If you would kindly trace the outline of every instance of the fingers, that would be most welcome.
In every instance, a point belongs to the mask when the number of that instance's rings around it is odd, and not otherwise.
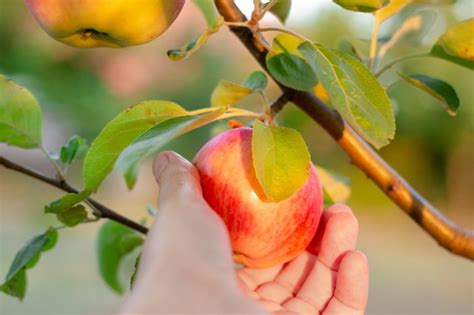
[[[350,208],[342,205],[336,205],[329,208],[324,215],[322,229],[318,230],[320,241],[317,241],[318,254],[316,259],[300,290],[296,293],[296,298],[309,304],[314,306],[319,311],[323,310],[333,295],[335,286],[336,276],[342,258],[345,253],[355,249],[357,239],[358,227],[357,221]],[[284,304],[289,306],[303,304],[301,303],[296,304],[291,299]]]
[[[217,273],[221,272],[233,274],[232,252],[229,239],[225,225],[202,197],[198,173],[191,163],[173,152],[164,152],[157,157],[153,165],[153,170],[160,189],[158,204],[158,214],[155,222],[151,228],[145,244],[144,252],[142,257],[143,263],[142,267],[156,268],[157,265],[167,267],[171,266],[173,270],[179,268],[190,268],[188,266],[207,265],[208,270],[212,269]]]
[[[344,256],[339,268],[334,296],[323,313],[324,314],[364,314],[367,303],[368,297],[369,280],[368,273],[368,263],[364,253],[357,251],[350,251]]]
[[[171,152],[163,152],[155,158],[153,165],[153,172],[160,189],[159,200],[159,205],[165,206],[170,202],[172,206],[182,202],[186,202],[190,199],[196,199],[199,203],[203,202],[199,180],[199,176],[197,171],[191,163],[175,153]]]

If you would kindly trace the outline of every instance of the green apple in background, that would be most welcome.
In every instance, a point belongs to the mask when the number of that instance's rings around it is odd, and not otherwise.
[[[166,30],[174,21],[183,7],[185,0],[50,0],[25,0],[29,10],[45,31],[55,39],[71,46],[88,48],[95,47],[120,47],[144,44],[154,39]]]

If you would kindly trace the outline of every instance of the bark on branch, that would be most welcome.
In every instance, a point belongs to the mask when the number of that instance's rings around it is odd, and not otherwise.
[[[46,176],[28,168],[21,166],[13,162],[2,157],[0,157],[0,164],[7,168],[24,174],[48,184],[69,193],[76,193],[79,191],[71,186],[65,181],[62,181],[52,178]],[[145,234],[149,231],[147,228],[119,214],[95,200],[91,198],[87,198],[87,202],[98,212],[102,218],[107,218],[122,224],[142,233]]]
[[[328,132],[348,155],[354,164],[360,169],[376,184],[405,212],[443,247],[455,254],[474,260],[474,232],[470,230],[457,225],[446,217],[426,200],[370,147],[365,141],[361,139],[336,111],[332,109],[312,93],[298,91],[279,85],[286,97],[305,112]],[[231,30],[241,41],[264,69],[267,70],[265,60],[267,50],[247,27],[231,27]],[[247,20],[233,0],[215,0],[216,7],[227,22],[243,22]]]

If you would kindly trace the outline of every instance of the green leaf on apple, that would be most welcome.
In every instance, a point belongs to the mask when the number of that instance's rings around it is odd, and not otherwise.
[[[137,248],[143,244],[143,237],[130,228],[113,221],[108,221],[102,225],[99,231],[97,242],[97,246],[100,274],[106,284],[116,292],[120,294],[124,293],[124,284],[121,283],[120,278],[120,265],[123,259]]]
[[[276,3],[270,8],[269,12],[276,16],[281,23],[285,24],[288,17],[291,9],[292,1],[290,0],[276,0]]]
[[[317,173],[321,181],[323,188],[324,195],[324,199],[325,207],[335,203],[343,203],[347,201],[350,196],[351,192],[351,183],[348,178],[335,173],[319,166],[316,166]]]
[[[167,101],[145,101],[122,112],[106,125],[102,131],[92,143],[84,160],[83,178],[85,185],[87,191],[96,191],[107,175],[111,172],[116,161],[122,151],[146,131],[161,122],[174,117],[184,116],[189,115],[187,111],[179,105],[175,103]]]
[[[129,145],[119,156],[115,165],[115,169],[119,170],[126,175],[127,186],[132,189],[138,176],[129,176],[133,173],[138,174],[134,170],[138,169],[139,162],[144,159],[159,152],[162,146],[174,138],[190,131],[201,127],[214,121],[224,114],[226,110],[226,107],[217,108],[210,112],[202,115],[194,116],[183,116],[171,118],[164,121],[149,129]]]
[[[289,197],[300,189],[307,180],[310,163],[310,154],[302,136],[295,130],[290,128],[275,126],[268,126],[256,119],[253,125],[252,142],[252,153],[253,163],[257,178],[264,193],[267,198],[273,201],[280,201]]]
[[[269,71],[273,78],[285,86],[302,91],[306,91],[311,89],[317,84],[318,80],[316,75],[301,53],[297,48],[303,41],[296,37],[285,33],[281,33],[274,38],[272,46],[269,52],[266,56],[266,64]]]
[[[239,84],[224,80],[219,81],[211,96],[211,105],[216,107],[227,106],[231,106],[235,104],[241,100],[248,95],[257,91],[260,91],[264,89],[268,83],[267,78],[263,72],[259,71],[255,71],[245,80],[243,84]]]
[[[439,58],[446,60],[471,69],[474,69],[474,36],[472,35],[474,27],[474,18],[471,18],[455,25],[449,28],[447,32],[441,36],[431,50],[430,55]]]
[[[87,141],[83,138],[77,135],[73,135],[67,142],[67,143],[61,146],[59,154],[59,159],[63,164],[68,165],[72,164],[76,160],[84,156],[88,148]]]
[[[0,142],[23,148],[36,148],[41,146],[41,142],[42,114],[41,109],[35,97],[25,88],[8,79],[4,76],[0,74]]]
[[[385,6],[389,3],[389,0],[333,0],[333,2],[344,8],[348,10],[360,12],[372,12],[380,9]]]
[[[304,42],[298,48],[321,81],[328,94],[335,109],[369,142],[375,147],[379,148],[389,143],[389,139],[393,139],[395,131],[395,121],[391,104],[384,88],[370,72],[360,61],[348,54],[335,50],[327,48],[319,44]]]
[[[416,74],[412,75],[407,75],[399,73],[400,77],[408,83],[425,92],[432,96],[440,104],[445,108],[449,115],[455,116],[460,105],[460,102],[455,90],[451,85],[443,81],[429,76]]]
[[[57,242],[58,234],[56,229],[51,227],[47,229],[44,233],[37,235],[25,244],[16,255],[5,278],[5,282],[0,285],[0,291],[8,295],[16,297],[21,300],[24,298],[26,291],[26,269],[29,269],[35,266],[41,255],[41,253],[49,250],[53,248]]]

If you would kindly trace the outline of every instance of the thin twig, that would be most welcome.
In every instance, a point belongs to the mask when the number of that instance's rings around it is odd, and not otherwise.
[[[408,60],[416,58],[425,57],[429,57],[429,55],[425,53],[419,53],[421,54],[416,54],[405,56],[395,59],[387,64],[374,74],[374,76],[378,78],[379,77],[386,71],[388,70],[398,63]]]
[[[373,72],[375,72],[376,63],[377,55],[378,34],[380,24],[378,19],[376,18],[375,17],[374,22],[373,29],[371,37],[370,48],[369,58],[368,65],[369,69]]]
[[[270,106],[270,115],[273,117],[277,115],[284,107],[288,102],[288,95],[286,94],[281,94]]]
[[[356,166],[362,170],[391,199],[443,247],[455,254],[474,260],[474,232],[468,229],[459,226],[446,217],[426,200],[388,164],[365,142],[347,124],[338,113],[310,92],[304,92],[291,89],[280,84],[283,93],[287,95],[289,100],[306,112],[312,119],[323,127],[337,142],[348,155]],[[266,71],[265,57],[268,52],[264,47],[254,40],[252,32],[245,28],[230,28]],[[233,0],[214,0],[217,8],[226,21],[239,22],[245,22],[245,17],[236,5]]]
[[[0,164],[7,168],[26,175],[58,188],[66,192],[71,193],[78,193],[79,191],[70,185],[65,181],[61,181],[57,179],[52,178],[30,169],[17,164],[5,158],[0,157]],[[100,213],[102,218],[107,218],[122,224],[142,233],[145,234],[149,231],[145,226],[139,224],[117,213],[111,209],[91,198],[88,198],[87,201],[93,208],[97,209]]]

